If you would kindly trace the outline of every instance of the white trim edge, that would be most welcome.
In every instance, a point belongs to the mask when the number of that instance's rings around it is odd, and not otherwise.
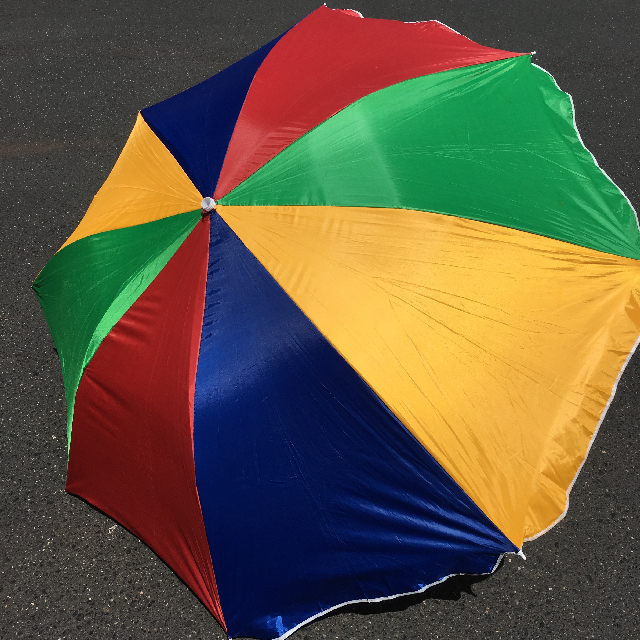
[[[639,335],[623,364],[613,385],[611,393],[605,406],[589,443],[583,459],[570,484],[566,491],[566,503],[563,512],[549,525],[541,531],[530,537],[525,538],[524,542],[533,541],[545,534],[565,518],[569,509],[570,493],[574,486],[582,469],[586,462],[594,442],[615,395],[620,380],[627,366],[640,343],[640,335]],[[596,166],[611,183],[618,189],[629,205],[636,217],[636,222],[640,231],[640,223],[638,219],[638,213],[624,192],[600,166],[592,152],[585,145],[577,126],[575,114],[575,106],[571,94],[562,91],[552,74],[535,63],[531,62],[532,66],[536,67],[548,75],[553,81],[558,90],[566,94],[569,98],[571,103],[573,126],[581,145],[589,154],[592,158]]]
[[[423,587],[419,590],[371,599],[360,599],[348,601],[339,604],[322,611],[308,618],[283,634],[274,638],[273,640],[284,640],[301,628],[303,626],[333,611],[351,604],[366,603],[373,603],[385,601],[405,596],[419,594],[436,585],[444,582],[449,578],[460,575],[490,575],[494,573],[500,564],[504,556],[510,554],[518,555],[524,557],[521,549],[517,552],[506,552],[500,555],[492,569],[489,572],[480,574],[456,573],[447,576]]]
[[[595,164],[616,189],[618,189],[629,205],[636,217],[636,221],[640,231],[640,223],[638,217],[638,213],[625,193],[613,180],[599,164],[592,152],[587,148],[581,136],[576,122],[574,101],[571,95],[561,89],[553,75],[546,70],[535,63],[531,62],[532,66],[536,67],[548,75],[553,81],[557,89],[569,97],[571,103],[573,126],[580,143],[589,154],[593,160]]]
[[[554,522],[541,531],[534,535],[524,539],[524,542],[532,541],[542,536],[564,519],[569,509],[570,493],[577,480],[580,473],[585,464],[596,437],[614,398],[620,380],[627,366],[634,354],[640,343],[640,334],[634,344],[620,370],[612,388],[612,391],[602,413],[595,430],[591,438],[583,459],[571,483],[566,491],[566,502],[564,510]]]

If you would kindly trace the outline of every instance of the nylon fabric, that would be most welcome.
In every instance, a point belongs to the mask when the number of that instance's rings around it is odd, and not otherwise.
[[[83,371],[104,338],[131,305],[154,279],[198,222],[200,210],[173,216],[145,224],[91,235],[76,241],[57,252],[40,273],[33,286],[42,307],[60,358],[67,402],[67,433],[70,446],[75,395]]]
[[[336,10],[321,6],[284,35],[278,45],[257,70],[236,124],[215,192],[215,198],[220,199],[295,140],[354,101],[381,88],[415,77],[454,68],[522,55],[479,45],[436,21],[412,23],[363,18],[355,13]]]
[[[567,491],[578,470],[620,370],[640,333],[639,262],[508,228],[429,212],[375,208],[301,207],[218,207],[221,216],[326,338],[484,512],[516,546],[553,523],[564,512]]]
[[[188,585],[224,627],[223,619],[196,487],[192,435],[192,411],[200,333],[202,325],[208,256],[209,223],[198,224],[155,279],[120,319],[103,341],[86,369],[77,391],[75,406],[73,445],[70,450],[66,490],[80,496],[114,518],[152,548]]]
[[[212,217],[205,309],[194,400],[194,455],[198,490],[229,635],[273,639],[322,611],[349,600],[380,597],[417,590],[454,572],[490,573],[501,553],[516,550],[414,438],[326,340],[215,212]]]
[[[559,90],[550,76],[525,56],[433,74],[399,83],[362,98],[298,139],[220,201],[229,205],[287,205],[391,207],[442,213],[527,231],[620,256],[640,259],[640,235],[635,213],[621,191],[604,175],[577,137],[569,95]]]
[[[85,215],[76,229],[63,245],[63,247],[82,238],[107,231],[138,225],[195,210],[200,204],[201,196],[174,158],[144,121],[139,113],[133,130],[111,173],[94,198]]]
[[[143,110],[142,115],[196,186],[203,197],[213,195],[230,139],[248,90],[257,69],[282,36],[278,36],[266,45],[210,78],[164,101]]]

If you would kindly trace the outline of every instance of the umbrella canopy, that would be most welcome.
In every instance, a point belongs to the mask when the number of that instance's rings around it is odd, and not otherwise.
[[[574,125],[572,100],[526,55],[482,47],[438,22],[399,23],[321,7],[282,36],[203,83],[141,112],[119,160],[74,233],[41,272],[34,284],[60,355],[68,407],[69,460],[67,490],[88,500],[141,538],[169,564],[233,636],[278,637],[340,604],[419,591],[455,573],[490,573],[502,557],[555,524],[566,513],[568,495],[640,332],[640,234],[634,209],[584,148]]]

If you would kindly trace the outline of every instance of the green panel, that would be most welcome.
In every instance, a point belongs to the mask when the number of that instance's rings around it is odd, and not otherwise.
[[[571,98],[557,87],[552,77],[525,56],[433,74],[403,82],[363,97],[297,140],[221,200],[222,205],[327,205],[407,208],[458,216],[523,230],[622,256],[640,258],[640,236],[634,211],[619,189],[605,176],[581,142],[574,127]]]
[[[68,410],[67,431],[69,446],[75,396],[83,371],[108,333],[163,268],[200,219],[201,211],[193,211],[137,226],[109,231],[83,238],[63,248],[48,262],[32,286],[38,296],[61,361]]]

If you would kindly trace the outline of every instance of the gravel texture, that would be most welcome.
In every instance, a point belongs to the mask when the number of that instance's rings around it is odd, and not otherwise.
[[[207,78],[281,33],[318,6],[318,0],[233,2],[122,0],[113,1],[3,0],[0,4],[0,202],[2,290],[0,297],[0,341],[2,392],[0,403],[0,638],[141,639],[224,638],[219,625],[185,586],[143,543],[87,503],[64,493],[66,458],[63,388],[57,355],[31,285],[41,268],[74,229],[123,147],[139,110]],[[423,594],[374,605],[354,605],[302,628],[293,638],[309,639],[640,638],[639,491],[640,355],[631,360],[588,460],[573,490],[568,516],[548,534],[524,546],[528,559],[508,558],[491,577],[453,578]],[[517,51],[538,51],[533,60],[553,74],[561,88],[573,95],[581,137],[605,170],[638,208],[640,201],[638,115],[640,67],[637,58],[640,5],[637,0],[509,2],[359,0],[355,7],[367,16],[411,21],[437,19],[482,44]]]

